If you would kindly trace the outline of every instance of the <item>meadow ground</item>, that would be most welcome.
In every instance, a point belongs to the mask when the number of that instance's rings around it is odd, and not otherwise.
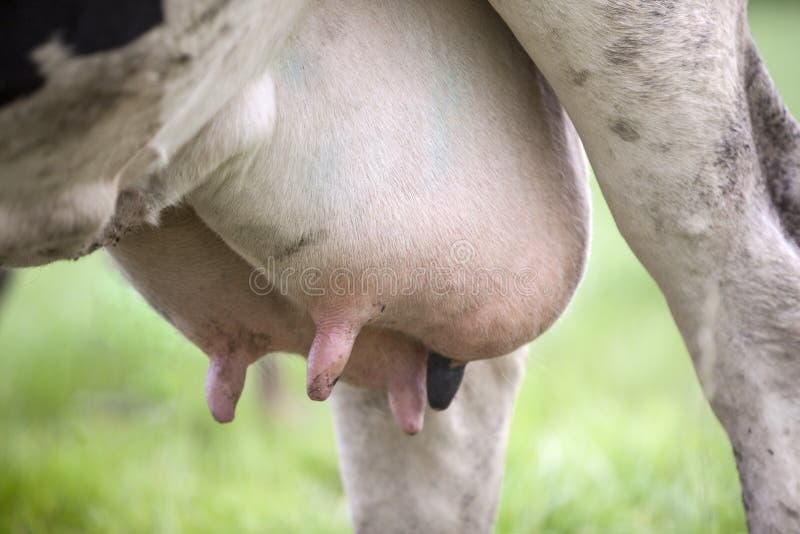
[[[110,267],[106,257],[98,253],[89,259],[19,273],[0,312],[0,532],[152,533],[287,532],[334,533],[349,531],[348,512],[338,476],[329,408],[304,397],[303,361],[283,358],[283,397],[266,410],[253,370],[235,424],[215,425],[206,411],[203,390],[206,358],[157,317]],[[723,432],[703,400],[688,357],[658,291],[624,245],[594,184],[594,237],[589,271],[568,314],[533,346],[526,377],[514,416],[497,531],[501,533],[626,533],[727,534],[744,531],[744,519],[731,451]],[[761,2],[752,5],[751,25],[778,85],[795,114],[800,113],[800,31],[800,2]]]

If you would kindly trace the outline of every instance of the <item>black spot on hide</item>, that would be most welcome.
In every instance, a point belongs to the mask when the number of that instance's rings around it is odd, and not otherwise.
[[[591,76],[591,72],[585,69],[578,71],[574,70],[570,70],[569,77],[572,84],[578,87],[584,86],[587,81]]]
[[[800,520],[800,509],[790,507],[784,503],[781,503],[781,506],[786,514],[788,516],[792,519],[796,520]]]
[[[280,243],[277,237],[272,241],[276,241],[275,249],[272,255],[275,261],[285,260],[297,254],[307,247],[317,244],[325,240],[328,234],[324,229],[319,231],[313,231],[305,233],[299,238],[293,241]]]
[[[628,35],[614,42],[604,50],[604,54],[609,63],[617,66],[632,65],[641,56],[646,44],[636,36],[632,35]]]
[[[752,134],[766,188],[785,230],[796,243],[800,244],[800,127],[782,101],[755,46],[752,42],[745,52],[745,83]]]
[[[732,122],[725,131],[715,150],[714,166],[720,170],[724,180],[720,185],[720,193],[726,196],[737,194],[741,195],[739,183],[740,177],[746,171],[749,159],[753,154],[753,148],[750,142],[750,133],[747,123],[742,122]]]
[[[33,93],[44,85],[45,79],[31,56],[36,49],[52,38],[57,38],[76,55],[84,55],[111,50],[128,44],[163,21],[161,0],[0,0],[0,107],[20,97]]]
[[[639,140],[641,136],[636,127],[632,122],[626,119],[620,118],[612,121],[610,125],[610,130],[624,141],[629,142],[635,142]]]

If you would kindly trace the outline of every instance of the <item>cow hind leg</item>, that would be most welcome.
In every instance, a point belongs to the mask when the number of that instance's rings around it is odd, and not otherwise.
[[[690,353],[705,394],[731,440],[738,465],[749,526],[753,533],[800,532],[800,251],[798,247],[799,161],[797,125],[782,105],[758,57],[747,25],[745,0],[668,2],[555,0],[491,0],[547,78],[574,121],[621,233],[662,290]]]
[[[764,243],[769,248],[777,241],[789,249],[790,255],[778,269],[767,269],[755,290],[748,293],[748,297],[759,304],[757,308],[748,310],[744,302],[739,305],[742,314],[755,313],[759,322],[749,334],[759,345],[769,348],[742,359],[732,371],[750,378],[749,388],[754,393],[748,407],[753,413],[746,417],[739,415],[742,403],[736,390],[730,387],[724,393],[731,398],[718,411],[721,419],[730,421],[728,426],[742,480],[743,500],[754,530],[771,522],[771,517],[786,518],[785,527],[792,525],[791,531],[800,530],[800,314],[798,263],[798,250],[777,237],[775,241]],[[767,189],[775,212],[788,240],[800,246],[800,127],[781,100],[752,39],[744,39],[744,80],[753,139],[763,182]],[[755,428],[750,424],[751,419],[760,424]],[[723,413],[727,406],[732,413]],[[743,316],[739,322],[747,325]]]
[[[783,226],[789,237],[800,246],[800,128],[780,98],[754,42],[750,39],[745,42],[745,85],[750,119],[761,171],[773,203]]]

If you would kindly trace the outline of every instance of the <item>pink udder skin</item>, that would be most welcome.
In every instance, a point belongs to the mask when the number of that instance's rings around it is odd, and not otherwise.
[[[312,400],[323,401],[328,398],[339,378],[357,386],[387,390],[390,409],[401,430],[409,435],[422,431],[426,401],[426,387],[427,351],[422,345],[399,333],[386,330],[366,329],[360,330],[349,327],[327,325],[318,329],[309,350],[307,373],[307,393]],[[229,354],[211,354],[206,383],[206,396],[209,409],[214,419],[222,424],[234,420],[236,406],[243,390],[248,366],[258,360],[258,356],[251,355],[243,351],[235,351]]]
[[[267,353],[289,352],[308,356],[307,393],[314,400],[327,400],[338,378],[353,385],[386,391],[392,412],[402,431],[412,434],[421,431],[427,401],[425,388],[427,349],[422,343],[400,332],[379,327],[372,322],[382,311],[371,303],[336,300],[307,311],[277,293],[257,294],[249,284],[252,268],[204,225],[191,209],[183,207],[165,212],[158,228],[145,228],[128,236],[110,251],[120,267],[149,302],[182,333],[209,356],[210,362],[205,387],[208,406],[214,420],[224,423],[234,420],[236,405],[243,390],[248,366]]]

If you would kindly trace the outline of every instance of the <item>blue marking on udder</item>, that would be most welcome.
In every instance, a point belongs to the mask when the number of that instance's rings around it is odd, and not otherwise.
[[[434,164],[426,170],[425,181],[434,186],[440,182],[440,178],[448,172],[452,164],[452,156],[454,149],[452,135],[455,128],[455,122],[459,119],[460,113],[470,111],[461,109],[468,100],[465,89],[459,78],[451,77],[448,84],[435,93],[429,112],[433,129],[431,138],[426,151],[429,161]]]

